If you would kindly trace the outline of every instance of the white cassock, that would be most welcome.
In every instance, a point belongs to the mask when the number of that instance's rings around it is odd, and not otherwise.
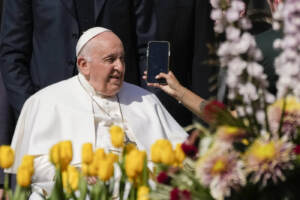
[[[71,140],[73,145],[73,157],[72,164],[80,166],[81,158],[81,150],[82,144],[89,142],[93,144],[95,149],[101,147],[107,150],[114,150],[111,144],[108,129],[112,123],[122,126],[125,130],[127,138],[136,143],[140,150],[146,150],[149,155],[151,145],[157,140],[163,138],[168,139],[174,144],[183,142],[186,139],[187,135],[180,125],[176,122],[163,106],[155,95],[137,86],[124,82],[122,87],[117,96],[113,98],[104,98],[97,94],[81,74],[67,80],[59,82],[39,91],[28,99],[25,103],[19,118],[13,138],[11,146],[15,151],[15,163],[7,172],[12,173],[16,173],[23,156],[27,154],[35,155],[35,171],[32,181],[32,190],[39,193],[43,190],[49,194],[52,188],[54,173],[53,167],[48,160],[48,154],[51,147],[55,144],[63,140]]]

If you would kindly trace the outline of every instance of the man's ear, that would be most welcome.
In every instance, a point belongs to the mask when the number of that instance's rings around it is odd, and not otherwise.
[[[83,75],[88,76],[89,74],[89,66],[86,58],[82,57],[78,57],[77,62],[78,69]]]

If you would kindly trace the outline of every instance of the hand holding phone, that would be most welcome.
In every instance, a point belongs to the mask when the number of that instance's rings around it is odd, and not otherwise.
[[[150,83],[157,83],[166,84],[166,83],[165,79],[158,79],[154,78],[161,72],[168,73],[169,69],[169,67],[170,45],[168,41],[151,41],[148,43],[147,56],[147,82]]]

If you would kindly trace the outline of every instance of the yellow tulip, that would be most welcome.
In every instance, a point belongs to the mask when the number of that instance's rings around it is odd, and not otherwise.
[[[130,143],[126,145],[125,148],[127,155],[131,150],[136,149],[136,145],[132,143]]]
[[[21,166],[18,168],[17,175],[17,181],[18,185],[20,185],[22,187],[28,187],[31,183],[31,174],[30,170],[29,170],[26,168]]]
[[[77,190],[79,182],[79,173],[77,169],[73,166],[69,165],[66,170],[62,172],[62,178],[63,186],[66,192],[69,193],[72,191],[70,190],[74,191]]]
[[[88,166],[88,175],[91,176],[97,176],[98,174],[98,169],[101,161],[107,158],[105,157],[107,156],[103,148],[101,148],[97,149],[94,153],[93,160]]]
[[[152,145],[151,150],[151,158],[153,162],[158,163],[162,163],[160,162],[167,164],[174,160],[174,156],[173,154],[171,158],[165,157],[167,156],[173,151],[172,149],[172,145],[169,140],[163,139],[159,139],[161,140],[158,140]],[[164,152],[164,156],[163,154]]]
[[[98,170],[98,178],[103,181],[107,181],[108,180],[112,177],[114,172],[114,168],[113,163],[111,159],[108,158],[103,160],[99,163],[101,163]]]
[[[172,145],[170,141],[166,139],[161,139],[157,141],[158,145],[164,148],[167,148],[172,149]]]
[[[77,169],[73,166],[71,166],[69,165],[67,169],[68,175],[68,182],[71,187],[71,188],[73,191],[77,190],[79,182],[79,173]]]
[[[160,147],[157,143],[154,143],[151,147],[151,160],[156,163],[160,163],[161,162]]]
[[[81,171],[82,171],[84,176],[89,176],[89,165],[83,163],[81,167]]]
[[[130,150],[130,153],[126,155],[125,160],[125,169],[126,173],[129,178],[134,178],[136,173],[135,174],[135,169],[132,164],[134,161],[133,162],[135,154],[132,152],[136,150],[132,150],[131,152]]]
[[[13,149],[9,146],[8,145],[4,145],[0,147],[0,166],[3,168],[9,168],[13,165],[14,159],[14,153]]]
[[[86,164],[90,164],[93,160],[93,147],[91,143],[85,143],[84,145],[83,143],[82,150],[82,162]]]
[[[34,156],[30,155],[25,155],[22,159],[21,166],[29,170],[31,176],[33,175],[34,171]]]
[[[60,167],[62,171],[66,170],[67,166],[69,165],[71,161],[73,156],[72,145],[71,141],[62,141],[57,144],[53,145],[51,149],[50,150],[50,160],[57,168]]]
[[[181,144],[177,144],[175,150],[175,157],[178,164],[181,164],[185,158],[185,154],[182,149],[181,146]]]
[[[171,149],[167,149],[169,148],[165,149],[162,151],[161,152],[161,161],[162,163],[167,165],[171,165],[175,162],[175,158],[174,151]]]
[[[60,152],[59,147],[60,149],[59,143],[51,147],[50,152],[50,161],[57,167],[59,167],[60,159],[60,155],[59,150]]]
[[[63,141],[59,143],[60,159],[60,166],[63,171],[66,170],[67,166],[69,165],[71,161],[73,156],[72,145],[71,141]]]
[[[117,155],[113,153],[109,153],[106,155],[107,159],[109,159],[113,162],[117,162],[119,158],[118,155]]]
[[[124,140],[125,134],[123,130],[120,126],[118,126],[114,125],[110,127],[109,131],[111,135],[111,142],[113,146],[117,148],[122,147],[123,147],[124,143]]]
[[[146,186],[141,186],[138,188],[137,199],[138,200],[149,200],[149,188]]]
[[[97,176],[98,170],[98,166],[99,166],[98,162],[94,159],[92,163],[89,165],[88,166],[88,175],[91,176]]]
[[[169,165],[170,165],[174,164],[175,160],[175,157],[174,152],[172,148],[172,144],[167,140],[165,139],[162,139],[158,140],[152,145],[151,150],[151,158],[153,162],[158,163],[163,163]]]
[[[100,148],[96,150],[94,158],[97,162],[98,161],[103,160],[106,156],[106,154],[103,148]]]
[[[125,169],[126,173],[129,178],[133,179],[139,176],[141,173],[143,169],[144,165],[144,161],[146,158],[146,152],[142,151],[137,151],[139,150],[135,149],[131,151],[130,152],[126,157],[125,160]]]

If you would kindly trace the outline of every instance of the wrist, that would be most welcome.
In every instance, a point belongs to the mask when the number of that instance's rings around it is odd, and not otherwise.
[[[182,103],[187,90],[186,88],[182,86],[183,87],[180,87],[177,93],[176,98],[178,101],[178,103],[182,104],[180,103]]]

